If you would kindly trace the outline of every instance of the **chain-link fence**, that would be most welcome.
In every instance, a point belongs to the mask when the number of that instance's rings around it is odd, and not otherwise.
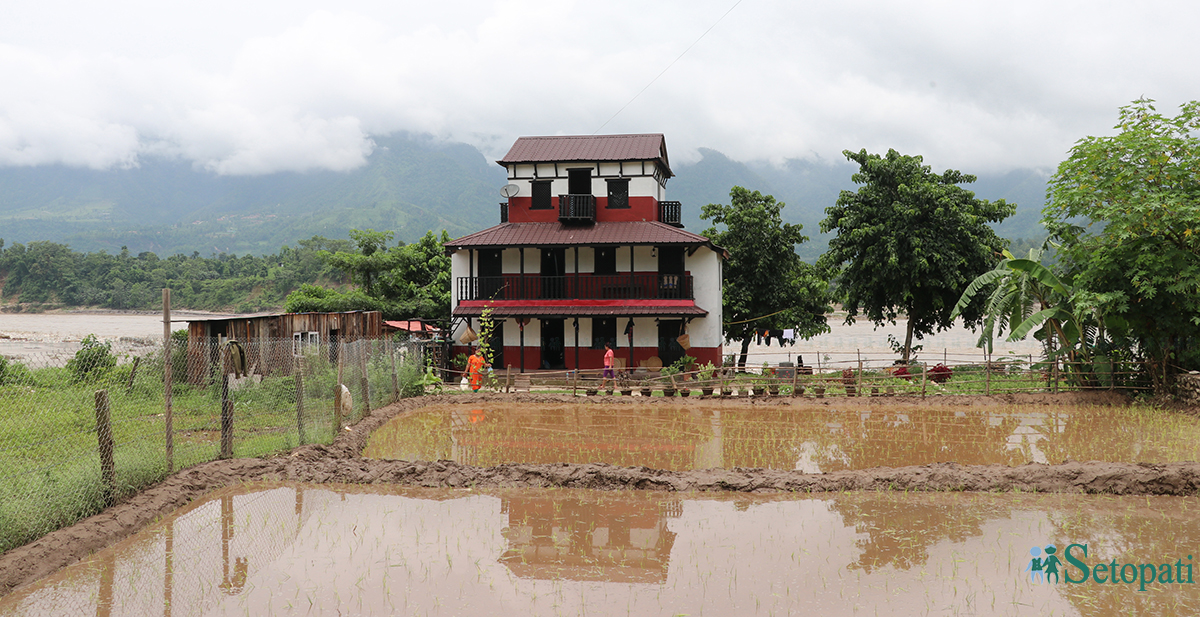
[[[135,345],[99,340],[89,335],[74,354],[27,355],[19,361],[0,358],[0,484],[0,553],[102,510],[107,505],[167,476],[171,471],[218,458],[258,456],[308,443],[331,443],[336,430],[401,397],[423,393],[425,342],[390,339],[343,341],[331,346],[282,338],[241,342],[173,337],[168,371],[162,341]]]

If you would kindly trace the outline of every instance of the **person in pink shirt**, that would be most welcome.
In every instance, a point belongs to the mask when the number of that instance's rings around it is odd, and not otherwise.
[[[613,379],[615,387],[614,360],[615,354],[609,342],[605,342],[605,352],[603,361],[604,365],[601,387],[603,389],[609,379]]]

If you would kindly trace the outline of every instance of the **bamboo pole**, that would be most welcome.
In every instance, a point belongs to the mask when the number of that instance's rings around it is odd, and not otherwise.
[[[921,397],[924,399],[926,396],[927,367],[923,362],[922,366],[921,379]]]
[[[398,402],[400,398],[400,393],[398,383],[398,378],[395,357],[395,348],[393,339],[390,336],[386,341],[386,349],[390,360],[392,389],[392,402]]]
[[[220,459],[228,459],[233,457],[233,403],[230,397],[229,382],[229,355],[231,351],[227,344],[221,352],[222,358],[221,367],[222,371],[221,392],[221,415],[220,420],[221,430]]]
[[[858,371],[856,377],[856,396],[862,396],[862,379],[863,365],[861,355],[861,350],[856,349],[856,353],[858,358]]]
[[[984,357],[985,361],[984,365],[985,369],[985,395],[990,395],[990,355],[985,349],[984,353]]]
[[[304,405],[304,388],[303,375],[304,371],[303,360],[303,355],[296,358],[296,369],[294,374],[296,387],[296,406],[298,438],[299,444],[305,444]]]

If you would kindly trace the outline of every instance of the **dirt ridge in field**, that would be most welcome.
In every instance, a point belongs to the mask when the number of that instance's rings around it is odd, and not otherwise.
[[[1123,495],[1195,495],[1200,492],[1200,463],[1140,464],[1072,461],[1051,465],[1032,463],[1015,467],[999,465],[976,466],[947,463],[813,474],[795,471],[743,468],[673,471],[599,464],[506,464],[493,467],[477,467],[448,461],[416,462],[363,459],[359,456],[372,431],[397,415],[433,404],[477,404],[490,401],[541,403],[660,405],[693,404],[681,400],[584,399],[563,395],[522,394],[518,395],[445,396],[408,399],[373,412],[329,445],[306,445],[270,458],[217,460],[190,467],[98,514],[0,556],[0,596],[131,535],[168,513],[221,487],[252,481],[285,481],[311,483],[390,484],[426,487],[531,488],[549,487],[624,490],[771,492],[816,492],[877,490],[1096,493]],[[1106,393],[1074,395],[1010,395],[993,397],[889,398],[878,401],[890,405],[954,405],[1123,404],[1122,398]],[[791,405],[791,398],[756,400],[755,405]],[[804,405],[846,404],[846,400],[803,400]],[[726,405],[730,402],[707,399],[705,405]],[[868,399],[861,399],[863,405],[874,404]]]

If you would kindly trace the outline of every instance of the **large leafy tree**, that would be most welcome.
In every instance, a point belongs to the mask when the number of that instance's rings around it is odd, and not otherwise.
[[[827,209],[821,231],[837,233],[818,263],[836,278],[837,294],[847,312],[847,324],[861,314],[876,324],[894,323],[899,314],[907,315],[907,328],[901,356],[906,363],[910,359],[913,341],[953,325],[951,315],[957,300],[972,280],[992,268],[1005,243],[988,225],[1014,214],[1016,205],[979,199],[959,185],[973,182],[975,177],[952,169],[936,175],[920,156],[907,156],[890,149],[884,156],[846,150],[843,154],[861,167],[851,178],[862,187],[856,192],[842,191],[835,205]],[[972,325],[980,322],[984,303],[975,301],[961,311],[965,322]]]
[[[430,231],[417,242],[390,247],[386,245],[393,237],[391,232],[369,230],[351,230],[351,237],[358,251],[321,251],[317,255],[332,267],[347,273],[358,288],[344,292],[322,288],[314,285],[305,285],[288,296],[285,308],[288,312],[311,312],[362,310],[379,310],[388,318],[403,318],[446,319],[450,314],[450,261],[442,246],[450,239],[445,231],[439,236]]]
[[[1193,369],[1200,361],[1195,342],[1200,336],[1200,136],[1200,101],[1185,102],[1175,118],[1158,114],[1151,100],[1141,99],[1121,108],[1115,136],[1086,137],[1075,144],[1050,181],[1043,221],[1060,246],[1059,253],[1066,272],[1073,277],[1075,287],[1112,297],[1113,312],[1125,317],[1133,353],[1153,363],[1156,382],[1162,386],[1172,364]],[[1086,229],[1074,225],[1085,218]]]
[[[745,366],[749,345],[756,331],[794,329],[797,337],[806,339],[829,330],[824,315],[831,310],[827,283],[812,266],[802,261],[795,251],[795,246],[806,241],[801,225],[784,223],[780,215],[785,204],[759,192],[735,186],[730,191],[730,204],[708,204],[703,207],[701,217],[714,225],[702,233],[717,245],[726,249],[729,255],[723,269],[723,303],[725,340],[741,342],[738,366]]]

